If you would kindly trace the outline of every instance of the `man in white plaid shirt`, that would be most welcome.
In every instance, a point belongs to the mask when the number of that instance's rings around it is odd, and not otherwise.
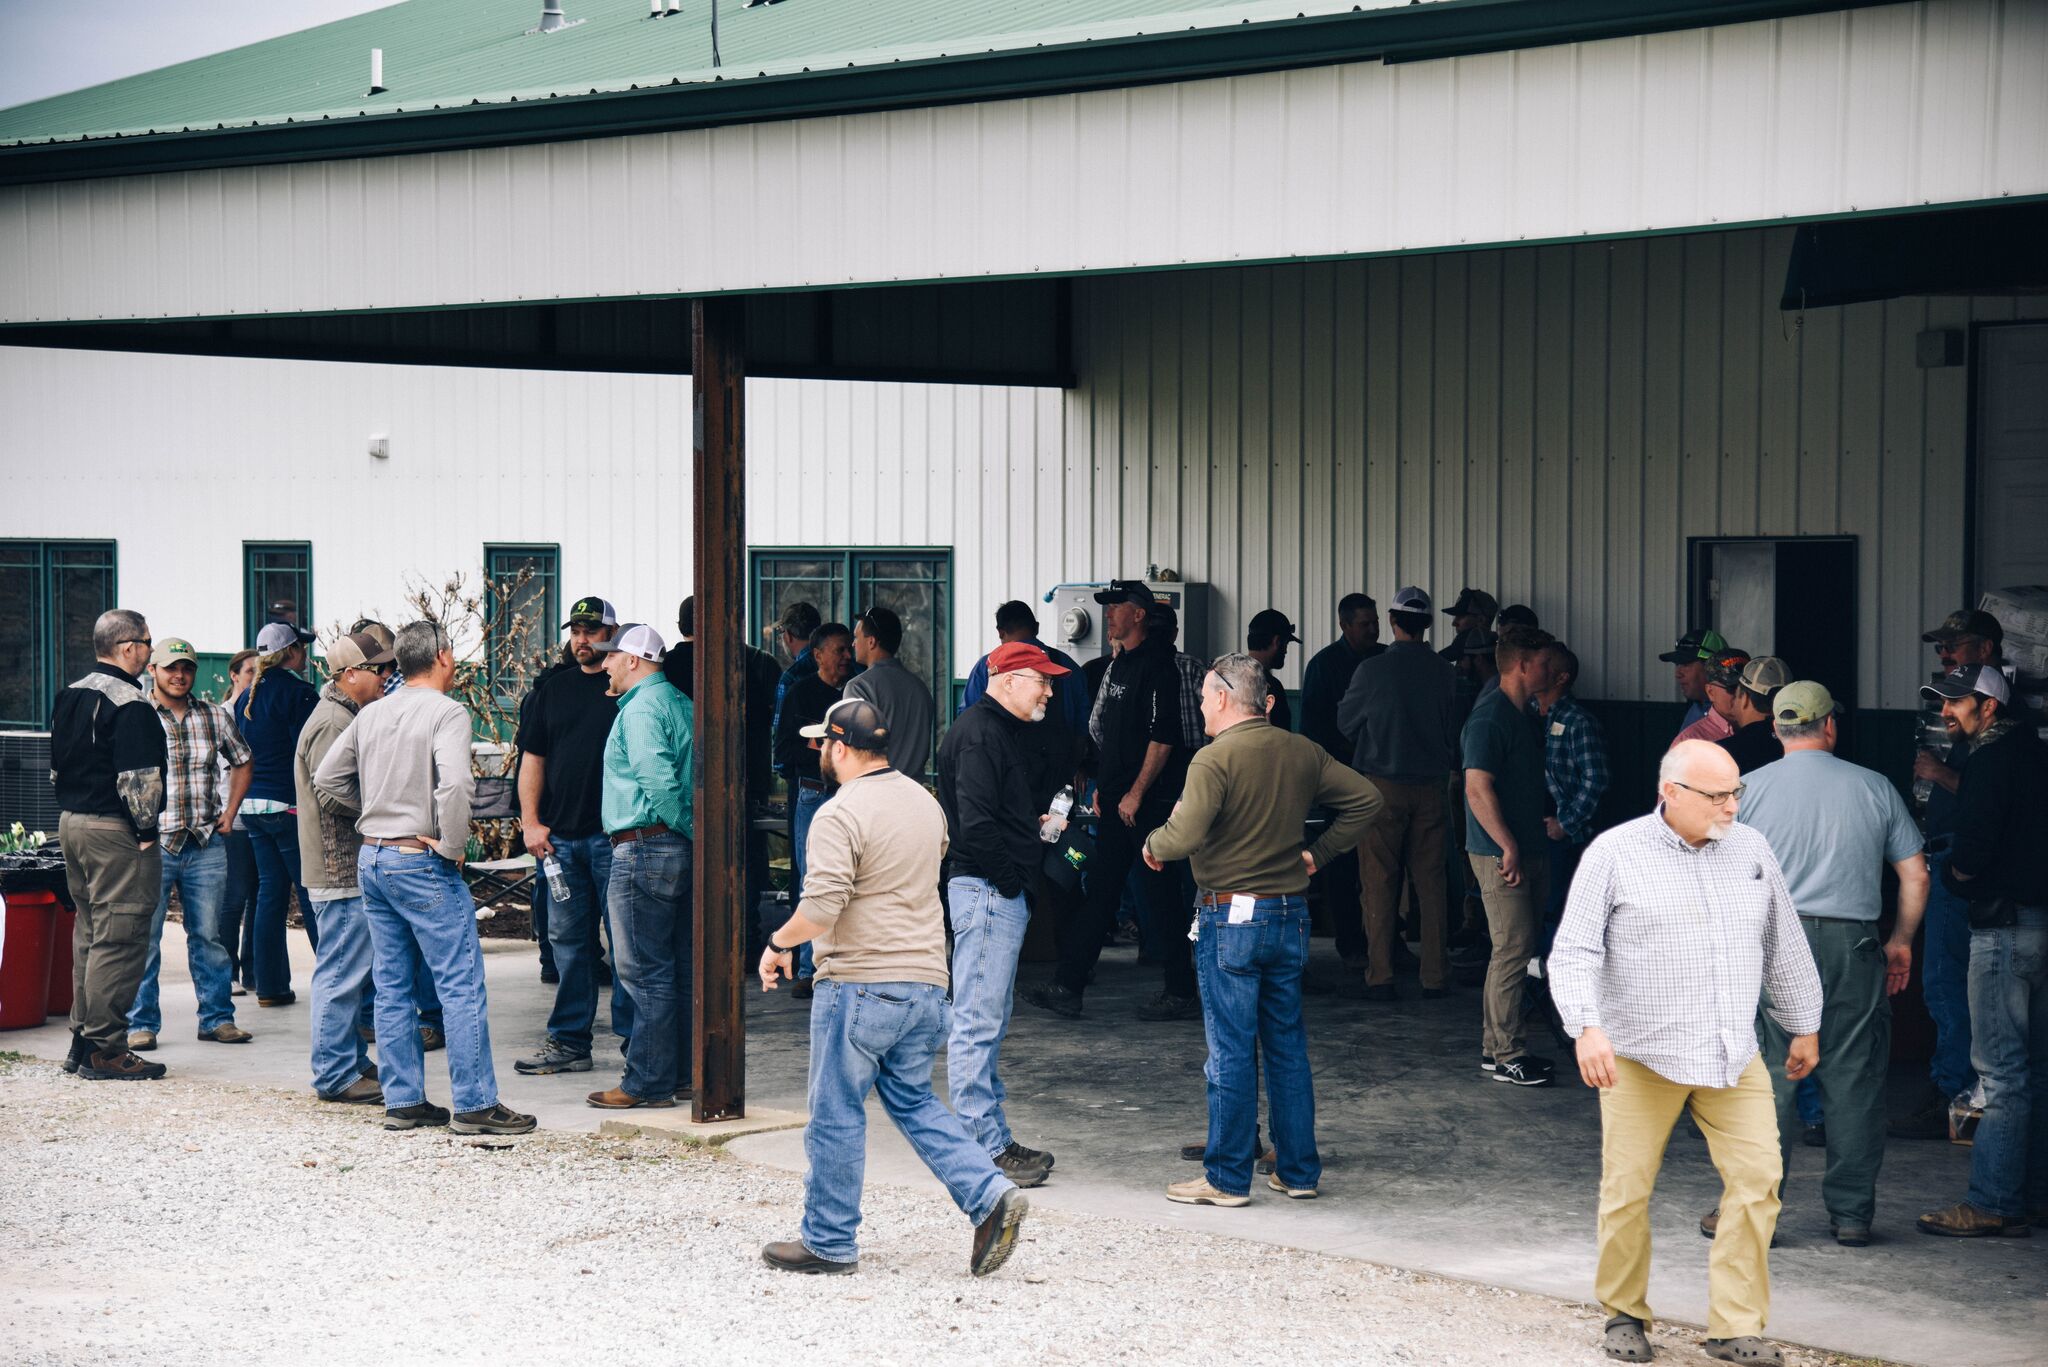
[[[1821,982],[1779,866],[1762,834],[1734,821],[1743,786],[1734,759],[1715,743],[1688,740],[1671,748],[1660,767],[1658,810],[1605,833],[1589,846],[1580,864],[1548,965],[1554,1002],[1576,1045],[1581,1078],[1602,1092],[1603,1170],[1599,1205],[1596,1295],[1608,1312],[1606,1352],[1623,1361],[1648,1361],[1649,1200],[1668,1138],[1682,1110],[1691,1109],[1724,1184],[1710,1266],[1708,1356],[1743,1363],[1782,1363],[1780,1350],[1761,1339],[1769,1304],[1768,1250],[1777,1224],[1782,1163],[1771,1080],[1757,1047],[1756,1019],[1759,1005],[1790,1038],[1784,1074],[1795,1082],[1817,1066]]]

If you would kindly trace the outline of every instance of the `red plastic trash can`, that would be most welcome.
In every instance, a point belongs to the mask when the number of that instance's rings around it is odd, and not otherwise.
[[[41,1026],[45,1022],[54,927],[58,905],[53,894],[46,892],[12,892],[5,895],[5,940],[0,946],[0,1029],[16,1029]]]
[[[73,1001],[73,959],[72,946],[77,912],[59,902],[53,907],[53,923],[45,1012],[49,1016],[69,1016]]]

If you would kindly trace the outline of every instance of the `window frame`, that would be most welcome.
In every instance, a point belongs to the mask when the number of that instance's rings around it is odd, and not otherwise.
[[[303,630],[313,630],[311,623],[317,620],[314,608],[314,567],[312,541],[275,540],[271,541],[243,541],[242,546],[242,583],[244,602],[244,638],[252,648],[259,632],[269,621],[269,593],[257,594],[254,590],[258,570],[253,561],[256,555],[303,552],[304,566],[294,572],[265,568],[265,573],[294,573],[300,578],[301,588],[295,599],[298,607],[299,626]]]
[[[33,558],[33,564],[19,567],[33,569],[38,578],[33,620],[23,635],[27,638],[33,674],[30,695],[33,716],[0,717],[0,730],[47,730],[56,693],[69,683],[63,663],[63,615],[57,597],[59,580],[55,572],[64,569],[104,569],[108,576],[108,592],[101,613],[119,605],[119,565],[118,542],[115,538],[54,538],[0,537],[0,550],[21,552]],[[58,564],[55,557],[62,552],[104,551],[104,564]]]
[[[561,548],[559,543],[488,542],[483,545],[482,565],[486,591],[490,583],[497,578],[499,557],[518,559],[546,557],[550,563],[546,570],[536,569],[536,578],[543,579],[543,624],[537,639],[551,646],[556,643],[561,619]],[[485,659],[490,685],[501,704],[511,705],[531,685],[531,678],[506,679],[500,677],[496,640],[499,627],[494,617],[486,622]]]

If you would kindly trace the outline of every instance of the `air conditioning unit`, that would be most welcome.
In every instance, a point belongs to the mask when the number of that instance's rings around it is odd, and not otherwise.
[[[50,735],[45,732],[0,732],[0,831],[18,821],[28,829],[45,831],[54,838],[58,824],[59,812],[50,775],[51,752]]]

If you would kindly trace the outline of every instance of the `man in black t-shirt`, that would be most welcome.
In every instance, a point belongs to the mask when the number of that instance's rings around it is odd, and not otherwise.
[[[784,692],[778,714],[774,745],[776,762],[790,789],[792,876],[790,895],[792,908],[801,900],[807,861],[808,835],[813,819],[832,793],[819,766],[820,751],[801,735],[802,728],[822,722],[827,711],[842,699],[844,686],[853,675],[852,632],[845,624],[834,622],[820,625],[810,638],[807,653],[815,665],[813,672],[795,679]],[[812,992],[812,958],[809,944],[800,947],[796,959],[797,980],[791,993],[796,1000],[808,1000]]]
[[[610,639],[618,624],[614,606],[599,597],[578,599],[565,626],[577,667],[553,671],[537,687],[523,712],[517,742],[520,755],[518,786],[523,843],[548,871],[548,932],[559,980],[546,1040],[535,1054],[516,1060],[515,1069],[527,1075],[590,1070],[597,995],[598,932],[607,915],[605,889],[610,877],[611,847],[600,818],[604,750],[617,710],[597,645]],[[611,1027],[622,1041],[631,1034],[633,1017],[631,999],[615,976],[611,993]]]

